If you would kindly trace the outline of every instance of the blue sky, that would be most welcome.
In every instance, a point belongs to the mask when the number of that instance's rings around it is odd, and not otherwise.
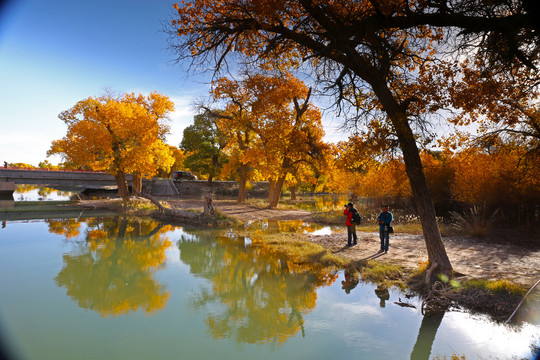
[[[191,123],[193,116],[191,105],[193,97],[204,96],[208,91],[208,87],[192,78],[187,79],[185,71],[178,65],[171,64],[173,57],[167,50],[167,37],[162,31],[161,23],[169,18],[172,7],[170,1],[78,0],[17,0],[8,2],[3,8],[0,17],[0,161],[29,163],[35,165],[46,158],[46,152],[52,140],[65,136],[66,128],[57,115],[84,98],[102,95],[107,87],[115,91],[148,93],[154,90],[167,95],[176,103],[176,111],[171,117],[171,133],[167,138],[167,142],[177,146],[181,140],[183,128]],[[60,159],[55,157],[48,160],[56,164]]]
[[[167,138],[168,143],[177,146],[181,142],[183,129],[191,124],[193,117],[192,103],[194,99],[207,96],[209,88],[202,76],[187,76],[186,68],[173,63],[174,57],[167,49],[167,35],[162,32],[162,23],[171,18],[173,1],[161,0],[9,0],[0,10],[0,161],[29,163],[35,165],[46,158],[46,153],[52,140],[62,138],[66,132],[66,126],[57,118],[60,112],[71,107],[78,101],[91,96],[103,95],[106,88],[122,92],[148,93],[154,91],[167,95],[175,102],[176,110],[171,116],[171,133]],[[327,131],[327,141],[339,135],[328,126]],[[48,159],[55,164],[61,160],[58,156]]]

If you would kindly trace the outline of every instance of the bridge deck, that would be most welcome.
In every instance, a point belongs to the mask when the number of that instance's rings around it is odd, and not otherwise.
[[[116,185],[114,176],[102,172],[82,171],[69,171],[47,170],[26,169],[8,168],[0,168],[0,182],[13,182],[17,184],[50,185],[101,185],[105,186],[110,185]],[[132,179],[128,174],[128,182]]]

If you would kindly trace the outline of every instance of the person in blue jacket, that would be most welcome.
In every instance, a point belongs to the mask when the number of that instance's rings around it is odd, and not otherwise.
[[[382,204],[382,211],[379,215],[377,219],[379,224],[380,235],[381,247],[378,253],[382,253],[383,251],[387,254],[389,247],[389,227],[393,219],[393,215],[389,210],[389,206],[386,204]]]

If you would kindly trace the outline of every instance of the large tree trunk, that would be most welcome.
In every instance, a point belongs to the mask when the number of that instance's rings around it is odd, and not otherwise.
[[[136,195],[138,192],[142,192],[142,176],[138,173],[134,173],[132,176],[132,195]]]
[[[273,179],[269,179],[268,182],[268,203],[270,204],[273,194],[275,186],[276,186],[276,181]]]
[[[241,203],[245,203],[245,197],[246,187],[248,175],[249,165],[247,164],[242,164],[240,167],[239,192],[237,201]]]
[[[395,129],[403,155],[407,174],[409,179],[416,207],[420,217],[428,254],[429,267],[438,264],[438,272],[450,276],[452,271],[452,267],[444,247],[436,219],[436,215],[431,196],[424,173],[419,153],[413,133],[408,121],[406,110],[395,100],[384,79],[380,79],[373,87],[374,91],[381,102],[385,111],[388,115]]]
[[[296,200],[296,185],[292,185],[290,190],[291,192],[291,200]]]
[[[281,173],[277,180],[274,184],[274,186],[271,191],[269,197],[269,208],[276,208],[279,202],[280,197],[286,178],[287,174],[290,173],[291,165],[292,162],[288,156],[285,156],[282,162],[280,172]]]
[[[275,185],[272,192],[271,193],[269,201],[269,208],[273,209],[277,207],[286,176],[284,175],[277,179],[279,180],[275,183]]]
[[[129,190],[125,172],[120,171],[119,170],[115,176],[114,174],[118,189],[118,196],[124,198],[128,198],[129,196]]]

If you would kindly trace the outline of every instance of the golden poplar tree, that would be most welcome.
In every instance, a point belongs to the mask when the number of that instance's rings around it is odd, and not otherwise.
[[[174,105],[168,97],[154,92],[147,96],[132,94],[128,94],[115,98],[110,95],[88,98],[80,101],[71,108],[61,113],[58,117],[68,125],[67,134],[62,139],[53,141],[47,155],[60,154],[65,161],[76,166],[83,166],[93,170],[101,170],[113,175],[118,185],[118,195],[124,197],[129,196],[126,174],[133,174],[133,190],[141,191],[142,177],[152,177],[160,168],[168,171],[174,162],[170,149],[163,141],[170,128],[162,121],[174,109]]]
[[[253,167],[269,181],[270,186],[268,199],[270,208],[277,206],[284,185],[287,180],[293,181],[294,174],[298,174],[301,167],[307,164],[313,166],[322,164],[327,146],[323,141],[324,132],[322,127],[320,111],[310,103],[310,91],[303,82],[288,73],[284,73],[279,76],[260,74],[247,75],[242,81],[234,81],[224,78],[218,80],[212,94],[215,99],[223,99],[227,104],[225,111],[212,113],[221,119],[220,125],[228,135],[229,141],[234,144],[234,149],[240,165],[240,189],[245,188],[248,171]]]

